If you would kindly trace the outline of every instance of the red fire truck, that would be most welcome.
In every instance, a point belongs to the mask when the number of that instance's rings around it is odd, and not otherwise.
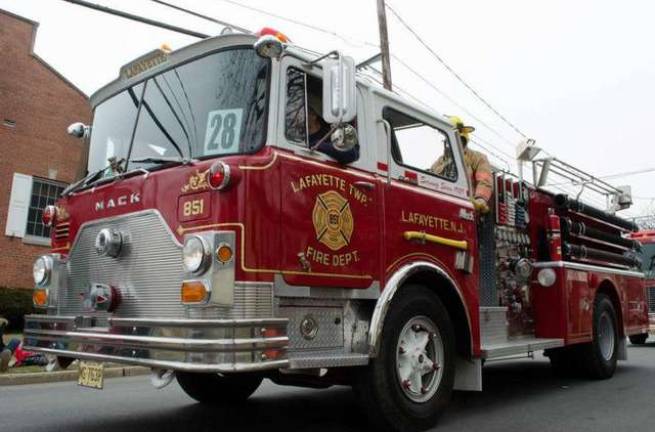
[[[655,230],[644,230],[632,234],[631,237],[641,243],[641,256],[642,270],[645,275],[645,280],[647,293],[650,325],[649,330],[650,335],[655,335]],[[636,344],[644,344],[648,338],[648,333],[630,336],[631,343]]]
[[[626,337],[647,332],[648,319],[643,276],[632,253],[638,243],[626,237],[635,225],[565,195],[557,195],[498,170],[491,212],[482,216],[474,210],[460,138],[447,119],[380,87],[339,51],[320,56],[288,43],[283,35],[267,30],[259,36],[232,34],[207,39],[176,51],[154,50],[122,68],[119,78],[92,95],[93,126],[71,125],[69,133],[89,140],[88,176],[67,188],[55,205],[43,210],[44,221],[51,228],[52,252],[36,259],[34,303],[47,312],[26,317],[26,348],[55,356],[62,368],[79,358],[81,384],[102,387],[102,361],[152,367],[154,384],[162,387],[175,377],[184,391],[199,402],[223,404],[245,401],[266,377],[279,384],[307,386],[353,385],[372,421],[390,430],[419,430],[433,425],[455,389],[481,390],[483,361],[544,351],[557,370],[572,368],[595,379],[612,377],[618,360],[626,358]],[[530,159],[544,178],[557,161]],[[448,169],[438,173],[429,169],[438,158],[448,159]],[[533,157],[534,145],[521,151]]]

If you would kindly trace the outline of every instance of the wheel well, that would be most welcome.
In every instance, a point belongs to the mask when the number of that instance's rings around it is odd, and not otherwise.
[[[466,310],[461,298],[455,286],[445,277],[435,272],[426,270],[418,272],[410,276],[405,282],[405,284],[417,284],[425,286],[431,289],[434,294],[441,300],[448,312],[454,327],[456,342],[456,349],[458,354],[465,358],[470,359],[472,355],[471,336]]]
[[[619,333],[621,337],[625,336],[624,331],[623,319],[622,312],[621,303],[615,287],[610,281],[604,280],[599,286],[597,290],[597,294],[602,293],[609,297],[614,307],[617,317],[617,322]]]

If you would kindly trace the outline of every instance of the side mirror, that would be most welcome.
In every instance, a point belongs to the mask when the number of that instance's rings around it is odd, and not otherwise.
[[[346,152],[352,150],[358,143],[358,138],[356,130],[353,126],[349,124],[344,125],[339,127],[332,133],[330,138],[332,146],[335,150],[342,152]]]
[[[88,135],[90,127],[80,122],[76,122],[68,126],[67,131],[68,134],[77,138],[86,138]]]
[[[356,71],[354,59],[337,53],[337,59],[326,58],[323,63],[323,107],[322,114],[325,121],[330,124],[335,123],[340,124],[352,121],[356,116],[357,111],[356,106],[356,84],[355,73]]]

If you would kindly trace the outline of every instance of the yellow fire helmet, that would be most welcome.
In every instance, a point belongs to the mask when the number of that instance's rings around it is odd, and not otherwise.
[[[473,132],[475,128],[471,126],[466,126],[461,118],[457,116],[449,116],[449,120],[455,129],[456,128],[460,135],[464,137],[468,140],[469,138],[469,134]]]

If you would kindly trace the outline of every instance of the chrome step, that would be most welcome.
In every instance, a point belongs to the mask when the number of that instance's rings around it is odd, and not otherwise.
[[[534,338],[529,337],[516,339],[495,343],[483,343],[481,347],[481,357],[484,359],[493,359],[522,354],[524,354],[551,348],[555,348],[564,346],[564,339]]]

